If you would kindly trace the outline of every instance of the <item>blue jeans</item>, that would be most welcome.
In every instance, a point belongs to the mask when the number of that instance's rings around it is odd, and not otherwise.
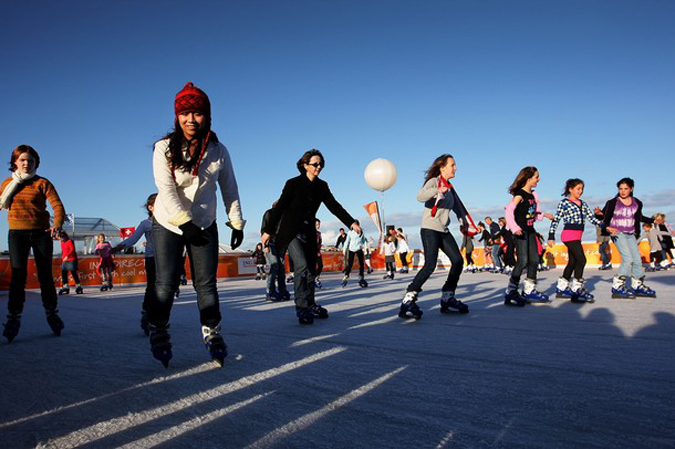
[[[599,251],[603,266],[604,265],[608,265],[611,261],[609,253],[608,254],[609,248],[609,241],[606,240],[599,243]]]
[[[168,324],[171,310],[176,292],[179,287],[181,267],[184,263],[183,249],[187,248],[192,276],[193,285],[196,291],[201,324],[211,327],[217,326],[221,320],[217,288],[218,244],[218,234],[216,222],[203,231],[208,241],[206,245],[198,247],[190,245],[183,237],[165,228],[154,220],[151,237],[154,245],[156,274],[155,295],[150,298],[151,303],[148,311],[150,324],[163,326]]]
[[[291,242],[288,247],[288,254],[294,265],[294,288],[296,309],[302,309],[310,307],[315,304],[315,288],[316,256],[312,257],[308,252],[312,252],[316,249],[308,249],[306,244],[296,237]]]
[[[502,269],[503,265],[500,256],[500,248],[499,244],[494,243],[492,247],[491,252],[494,264],[497,269]]]
[[[267,279],[267,294],[273,294],[277,293],[284,294],[287,290],[285,283],[285,274],[284,259],[277,254],[276,246],[273,241],[270,241],[269,246],[269,252],[265,253],[266,260],[270,267]]]
[[[455,292],[463,267],[463,258],[456,242],[451,234],[422,228],[421,231],[421,237],[425,259],[424,266],[416,275],[411,284],[407,287],[407,291],[421,292],[423,285],[435,270],[437,262],[439,248],[447,255],[451,262],[451,267],[447,278],[441,290]]]
[[[33,250],[34,260],[40,285],[42,301],[45,310],[50,311],[57,310],[57,297],[52,273],[53,241],[49,233],[44,230],[9,230],[8,237],[8,245],[10,258],[11,272],[8,306],[9,314],[18,314],[22,313],[25,301],[25,287],[27,279],[27,271],[29,252]]]
[[[517,262],[511,276],[511,281],[515,284],[519,283],[523,271],[527,268],[527,278],[531,280],[535,281],[537,277],[537,269],[539,258],[536,233],[523,231],[523,235],[520,236],[514,235],[514,242],[517,258]]]
[[[618,276],[630,276],[635,279],[643,278],[644,272],[636,238],[633,234],[619,233],[611,237],[617,248],[621,256],[621,264],[618,271]]]

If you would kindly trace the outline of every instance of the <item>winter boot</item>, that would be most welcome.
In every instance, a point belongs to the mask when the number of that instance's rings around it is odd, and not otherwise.
[[[106,283],[103,283],[100,288],[101,293],[102,292],[106,292],[108,289],[108,287]]]
[[[316,304],[310,305],[310,309],[313,314],[315,318],[324,319],[328,318],[329,317],[327,309],[326,309],[318,304],[314,303]]]
[[[113,288],[113,284],[112,281],[109,281],[108,284],[108,290],[111,290],[111,292]]]
[[[267,292],[265,297],[266,301],[277,302],[281,301],[284,299],[278,293],[274,292]]]
[[[64,323],[58,315],[58,310],[55,309],[50,311],[46,311],[46,315],[47,321],[54,335],[59,336],[64,328]]]
[[[359,277],[359,279],[358,283],[361,288],[366,288],[368,287],[368,283],[367,282],[364,278],[365,277]]]
[[[587,291],[584,287],[585,280],[583,279],[573,279],[572,282],[571,289],[573,293],[572,301],[577,302],[595,303],[594,295]]]
[[[520,294],[518,290],[519,284],[510,279],[505,295],[504,304],[511,306],[523,307],[528,303]]]
[[[467,305],[456,299],[454,292],[448,291],[442,291],[442,297],[440,303],[440,309],[441,313],[447,314],[454,313],[464,314],[469,313],[469,309]]]
[[[344,287],[347,285],[349,277],[350,276],[345,274],[343,277],[341,285]]]
[[[313,324],[314,320],[314,315],[311,310],[310,308],[304,308],[302,309],[298,309],[296,312],[300,325]]]
[[[58,295],[66,295],[70,293],[70,290],[68,286],[64,286],[58,291]]]
[[[290,292],[287,290],[286,290],[281,293],[282,302],[283,301],[289,301],[291,298]]]
[[[652,289],[644,284],[644,276],[638,279],[634,278],[632,280],[632,288],[635,293],[635,297],[643,297],[656,298],[656,292]]]
[[[172,355],[172,348],[168,331],[169,325],[156,326],[150,323],[149,327],[150,333],[150,344],[153,357],[161,362],[165,368],[168,368]]]
[[[21,314],[11,314],[11,313],[7,315],[7,321],[4,326],[3,336],[7,339],[10,344],[18,334],[20,328],[21,322]]]
[[[417,304],[417,292],[411,291],[406,293],[402,301],[398,315],[400,318],[407,319],[413,318],[417,320],[421,319],[423,312]]]
[[[529,279],[525,279],[524,284],[523,296],[525,300],[529,303],[546,303],[550,302],[548,295],[547,295],[536,290],[536,280]]]
[[[227,346],[220,333],[221,327],[218,325],[213,328],[206,326],[201,326],[202,335],[204,343],[212,358],[218,365],[222,367],[224,363],[224,360],[228,353],[227,350]]]
[[[149,321],[146,310],[142,310],[142,314],[140,324],[141,328],[147,337],[150,335]]]
[[[78,284],[75,290],[76,294],[83,294],[83,288],[81,284]]]
[[[626,286],[626,276],[614,276],[612,286],[612,298],[617,299],[635,299],[635,292],[631,289]]]
[[[560,277],[557,282],[556,289],[556,298],[572,298],[572,291],[570,288],[570,283],[566,278]]]

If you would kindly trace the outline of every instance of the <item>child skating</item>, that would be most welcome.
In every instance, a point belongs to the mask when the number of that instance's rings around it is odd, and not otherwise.
[[[112,273],[115,269],[115,264],[113,256],[112,247],[105,239],[105,235],[102,233],[97,235],[97,242],[94,253],[100,257],[99,262],[96,268],[97,272],[100,274],[102,282],[100,291],[104,292],[113,289]]]
[[[75,294],[82,294],[83,290],[78,273],[78,259],[77,254],[73,240],[68,235],[65,231],[62,231],[59,236],[62,255],[62,287],[57,294],[62,295],[70,294],[70,290],[68,278],[68,274],[70,272],[76,285]]]
[[[386,273],[383,278],[385,280],[393,280],[395,276],[395,255],[396,248],[391,235],[386,235],[381,250],[381,252],[384,256],[385,267]]]
[[[343,246],[344,258],[346,262],[342,283],[342,287],[346,287],[354,261],[355,255],[358,259],[359,263],[359,286],[363,288],[368,287],[368,283],[365,281],[364,274],[365,263],[364,262],[364,256],[362,248],[366,243],[366,239],[361,229],[359,231],[351,230],[347,233],[347,236]],[[354,221],[360,226],[359,220]]]
[[[256,246],[256,248],[251,255],[251,258],[255,261],[257,273],[255,279],[258,280],[266,280],[266,275],[265,268],[266,260],[265,255],[262,244],[258,243]]]
[[[539,259],[537,237],[534,225],[535,220],[540,220],[544,217],[552,219],[553,215],[541,213],[538,195],[534,190],[537,186],[540,179],[539,173],[536,167],[530,166],[521,169],[508,191],[514,196],[506,207],[506,219],[507,227],[512,233],[517,259],[517,263],[511,274],[504,301],[504,305],[523,306],[528,303],[544,303],[549,302],[549,296],[536,290],[538,263]],[[522,294],[519,291],[520,277],[526,269],[526,277]]]
[[[551,222],[548,239],[548,246],[552,248],[555,243],[555,234],[559,224],[563,223],[561,239],[567,248],[568,254],[568,262],[561,277],[557,280],[556,293],[556,298],[569,298],[573,302],[594,302],[594,296],[584,288],[584,279],[583,274],[586,263],[586,259],[581,241],[586,221],[611,233],[616,233],[615,229],[609,228],[594,216],[594,214],[586,203],[580,199],[584,190],[584,184],[582,180],[577,178],[567,179],[563,192],[564,199],[558,204],[555,216]]]

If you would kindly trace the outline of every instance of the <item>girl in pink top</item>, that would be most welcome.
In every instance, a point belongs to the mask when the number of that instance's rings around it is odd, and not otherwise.
[[[112,290],[113,286],[112,279],[112,273],[115,269],[115,264],[112,252],[112,247],[109,242],[105,241],[105,235],[102,233],[97,236],[97,244],[94,253],[100,256],[99,264],[97,266],[97,271],[101,276],[102,282],[101,291]]]

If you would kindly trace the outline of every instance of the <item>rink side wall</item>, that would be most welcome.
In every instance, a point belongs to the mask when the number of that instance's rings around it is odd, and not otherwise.
[[[140,255],[119,255],[115,257],[117,267],[113,274],[113,282],[117,285],[145,284],[146,280],[145,257]],[[247,254],[220,254],[217,277],[224,278],[254,276],[256,272],[254,260]],[[100,285],[100,280],[96,268],[99,258],[95,256],[80,256],[78,266],[82,285]],[[553,268],[566,265],[568,256],[565,245],[560,243],[547,250],[545,257],[547,265]],[[322,256],[324,264],[323,272],[341,272],[344,268],[343,254],[334,252],[323,252]],[[9,290],[11,272],[9,256],[0,256],[0,291]],[[587,266],[597,266],[601,264],[597,243],[584,241],[583,245],[587,259]],[[26,288],[31,289],[40,288],[32,256],[28,264],[28,274]],[[424,255],[422,251],[416,250],[407,254],[411,269],[419,269],[424,263]],[[61,287],[61,258],[55,257],[52,264],[52,271],[56,286]],[[484,252],[482,247],[473,249],[473,259],[478,266],[484,265]],[[649,262],[649,245],[647,241],[640,241],[639,247],[643,262]],[[374,269],[384,269],[383,257],[378,253],[373,253],[371,260]],[[614,245],[610,243],[612,264],[618,264],[621,259]],[[441,253],[438,260],[438,267],[448,269],[450,265],[449,259]],[[190,275],[189,262],[186,262],[186,271],[189,279]],[[354,260],[354,269],[358,269],[358,260]],[[287,256],[286,265],[287,273],[289,268]],[[397,255],[397,267],[401,266]]]

